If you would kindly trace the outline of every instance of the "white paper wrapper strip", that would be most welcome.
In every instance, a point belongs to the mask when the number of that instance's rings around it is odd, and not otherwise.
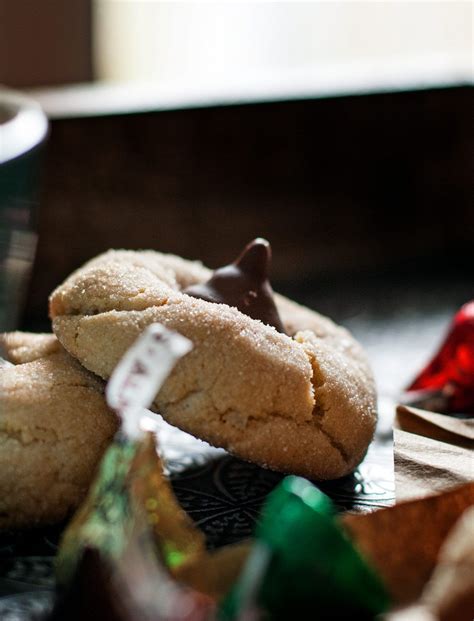
[[[122,431],[128,436],[134,438],[140,436],[142,432],[140,420],[144,414],[144,410],[149,407],[178,360],[192,349],[192,342],[178,333],[170,330],[160,324],[156,323],[150,325],[127,351],[114,370],[106,388],[106,397],[108,405],[122,417]]]

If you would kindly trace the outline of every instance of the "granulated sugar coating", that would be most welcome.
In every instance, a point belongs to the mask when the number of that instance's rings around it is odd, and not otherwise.
[[[168,422],[240,457],[273,469],[319,479],[337,478],[351,472],[363,458],[374,433],[376,418],[374,381],[362,349],[347,331],[326,318],[279,295],[274,298],[288,336],[224,304],[216,304],[187,296],[180,289],[208,279],[211,272],[199,263],[151,251],[136,252],[119,250],[108,252],[91,261],[69,277],[50,297],[50,307],[54,331],[64,347],[86,367],[106,380],[120,358],[142,330],[151,323],[158,322],[181,333],[193,342],[194,350],[180,361],[155,400],[154,406]]]

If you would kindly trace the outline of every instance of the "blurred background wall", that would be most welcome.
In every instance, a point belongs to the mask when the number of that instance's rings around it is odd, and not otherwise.
[[[292,71],[296,77],[300,71],[323,74],[329,68],[351,65],[355,73],[381,67],[390,70],[390,63],[419,69],[429,79],[434,67],[454,77],[465,77],[472,72],[472,3],[468,1],[422,2],[387,1],[281,2],[158,2],[153,0],[12,0],[0,0],[0,82],[12,86],[24,87],[83,82],[88,80],[165,82],[187,80],[204,89],[214,80],[241,84],[258,76],[265,79]]]
[[[185,79],[202,85],[216,79],[231,83],[243,82],[258,75],[310,69],[316,73],[325,71],[325,67],[352,64],[357,72],[358,65],[368,63],[374,67],[403,62],[429,71],[435,64],[460,76],[471,69],[472,35],[472,6],[470,2],[337,2],[223,2],[193,3],[145,2],[141,0],[96,0],[94,4],[95,25],[94,30],[96,76],[108,80],[146,80],[163,81]]]
[[[472,6],[470,2],[169,3],[122,0],[42,0],[41,4],[24,0],[0,0],[0,82],[17,87],[31,87],[29,93],[43,104],[51,120],[51,133],[44,163],[39,242],[27,309],[29,326],[45,319],[48,294],[66,275],[90,257],[110,247],[153,248],[201,259],[213,267],[230,261],[248,240],[258,235],[268,236],[274,247],[274,279],[283,285],[341,276],[351,279],[362,273],[388,274],[393,270],[453,273],[471,263],[474,216],[471,204],[472,184],[471,86]]]

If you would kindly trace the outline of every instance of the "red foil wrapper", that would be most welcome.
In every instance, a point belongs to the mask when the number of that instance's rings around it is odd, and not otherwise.
[[[441,398],[443,405],[441,409],[445,412],[474,414],[474,300],[462,306],[455,316],[444,342],[434,357],[408,388],[406,392],[420,391],[417,396],[422,397],[424,392],[427,398],[437,394]]]

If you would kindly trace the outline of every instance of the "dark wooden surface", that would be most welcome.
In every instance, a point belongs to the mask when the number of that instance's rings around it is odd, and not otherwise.
[[[110,247],[152,248],[200,259],[212,267],[228,262],[248,240],[260,234],[271,240],[274,251],[273,279],[287,282],[326,275],[385,269],[401,264],[466,257],[474,235],[474,220],[470,200],[470,90],[464,87],[425,91],[124,115],[54,120],[46,156],[37,258],[30,289],[26,320],[32,322],[45,319],[48,293],[83,261]]]

